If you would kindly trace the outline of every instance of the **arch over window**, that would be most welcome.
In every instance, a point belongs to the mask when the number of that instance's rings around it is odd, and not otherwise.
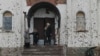
[[[85,17],[85,13],[81,11],[79,11],[76,16],[76,30],[79,32],[85,32],[86,30],[86,22]]]
[[[3,14],[3,30],[10,31],[12,30],[12,13],[9,11],[5,11]]]

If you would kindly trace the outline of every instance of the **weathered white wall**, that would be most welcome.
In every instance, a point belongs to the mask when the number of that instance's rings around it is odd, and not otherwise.
[[[61,15],[61,21],[60,36],[60,44],[63,45],[61,44],[66,44],[70,47],[83,47],[96,46],[100,45],[100,40],[99,42],[100,38],[100,15],[99,17],[100,13],[100,1],[98,0],[67,0],[67,4],[59,4],[56,6],[58,9]],[[24,10],[27,14],[28,12],[31,7],[32,6],[27,6],[26,4],[26,0],[1,0],[0,3],[0,47],[19,47],[24,45],[24,36],[23,38],[24,34],[23,36],[24,32],[24,17],[23,12]],[[7,10],[12,12],[13,14],[12,21],[13,25],[12,32],[7,33],[7,32],[2,31],[1,27],[2,29],[3,18],[3,14],[6,10],[7,12]],[[86,30],[89,32],[76,32],[76,13],[79,11],[83,11],[85,13],[86,23]]]
[[[58,4],[57,7],[60,12],[61,16],[61,21],[60,36],[60,44],[66,44],[70,47],[85,47],[94,46],[98,46],[100,42],[99,39],[100,39],[99,35],[100,37],[100,26],[99,22],[100,24],[100,18],[99,20],[100,16],[99,17],[100,13],[100,10],[99,12],[100,8],[100,1],[98,0],[67,0],[67,4]],[[79,11],[83,11],[85,13],[86,25],[86,30],[89,32],[76,32],[76,13]],[[28,12],[28,11],[30,8],[30,6],[26,6],[25,2],[26,3],[24,0],[23,1],[23,10],[27,12]]]
[[[100,29],[100,23],[99,25],[100,19],[99,20],[100,16],[99,18],[100,12],[99,13],[100,8],[100,1],[98,0],[67,0],[67,4],[58,4],[57,7],[60,12],[61,16],[61,21],[60,36],[60,44],[66,44],[70,47],[85,47],[94,46],[98,46],[100,37],[97,35],[100,35],[100,31],[99,27]],[[76,32],[76,13],[79,11],[83,11],[85,13],[86,25],[86,30],[89,32]],[[31,8],[28,6],[27,7],[24,0],[23,3],[24,4],[23,7],[24,9],[23,10],[27,12],[29,12],[27,11]],[[97,12],[98,10],[98,14]]]
[[[12,31],[8,33],[9,32],[5,32],[1,30],[3,29],[0,29],[0,47],[20,47],[21,45],[21,36],[22,38],[21,32],[22,34],[21,27],[21,21],[23,18],[22,6],[22,2],[21,4],[22,0],[0,0],[0,28],[4,27],[2,26],[3,20],[3,14],[5,11],[9,11],[12,12],[13,16],[12,17]]]
[[[67,23],[68,37],[68,46],[71,47],[85,47],[94,46],[98,46],[99,42],[98,43],[99,39],[98,35],[97,22],[97,17],[98,19],[97,14],[97,0],[67,0]],[[83,11],[85,13],[86,25],[86,30],[89,32],[76,32],[76,15],[78,11]]]

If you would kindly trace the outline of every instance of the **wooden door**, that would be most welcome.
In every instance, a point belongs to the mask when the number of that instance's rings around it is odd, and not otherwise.
[[[45,37],[44,34],[44,28],[47,22],[49,22],[51,24],[52,30],[52,37],[54,40],[55,36],[55,23],[54,18],[34,18],[34,28],[38,30],[39,34],[39,38],[42,39]]]
[[[38,30],[40,40],[41,39],[45,38],[44,37],[44,19],[40,18],[35,18],[34,21],[34,28]]]

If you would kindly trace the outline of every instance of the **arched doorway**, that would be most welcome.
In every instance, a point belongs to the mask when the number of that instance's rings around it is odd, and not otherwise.
[[[44,34],[44,27],[47,22],[49,22],[51,24],[52,28],[52,43],[54,43],[58,44],[59,42],[59,36],[60,22],[60,15],[59,11],[56,7],[56,6],[48,2],[40,2],[32,6],[29,10],[28,15],[28,19],[27,17],[28,22],[29,32],[35,31],[34,30],[34,28],[38,30],[39,34],[39,44],[43,44],[43,38],[45,37]],[[32,36],[29,37],[31,37],[30,41],[31,39],[30,43],[33,44],[32,41],[33,41]]]

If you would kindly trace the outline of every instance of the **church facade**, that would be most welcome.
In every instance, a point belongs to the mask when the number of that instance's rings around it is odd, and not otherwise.
[[[51,23],[53,32],[52,35],[54,40],[52,40],[52,44],[54,44],[64,46],[65,56],[74,56],[74,55],[78,56],[82,55],[84,56],[84,53],[88,48],[97,46],[98,48],[100,45],[100,15],[100,1],[98,0],[1,0],[0,3],[0,56],[21,56],[21,52],[23,51],[23,48],[25,44],[25,33],[27,30],[30,34],[35,29],[37,29],[40,35],[40,38],[38,43],[40,46],[44,44],[43,42],[44,32],[43,34],[44,27],[47,22]],[[33,44],[33,40],[31,35],[30,38],[29,43],[32,44]]]

